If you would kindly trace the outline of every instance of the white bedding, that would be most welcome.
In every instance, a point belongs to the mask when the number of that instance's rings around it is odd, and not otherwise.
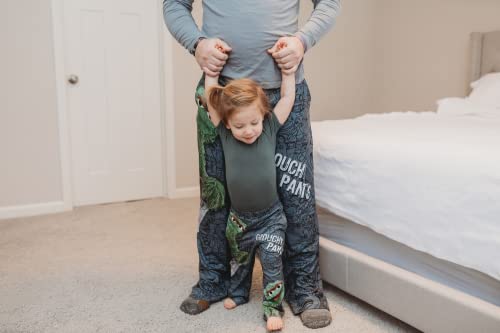
[[[386,236],[413,248],[461,265],[476,269],[500,280],[500,109],[486,108],[474,111],[464,100],[443,101],[439,113],[429,112],[399,112],[364,116],[348,120],[313,122],[316,199],[319,205],[339,215],[366,226]]]

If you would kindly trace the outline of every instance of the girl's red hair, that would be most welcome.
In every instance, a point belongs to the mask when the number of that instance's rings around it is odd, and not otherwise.
[[[251,105],[256,102],[261,112],[264,117],[269,114],[270,110],[269,102],[267,96],[261,86],[251,79],[238,79],[230,81],[226,86],[215,86],[210,88],[207,93],[208,99],[208,103],[216,110],[220,117],[222,122],[227,125],[229,119],[239,107],[243,107]]]

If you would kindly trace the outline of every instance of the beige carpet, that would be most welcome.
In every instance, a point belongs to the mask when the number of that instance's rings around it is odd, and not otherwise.
[[[265,332],[260,303],[262,283],[260,266],[255,269],[251,302],[232,311],[224,310],[221,303],[213,304],[209,310],[199,316],[187,316],[177,308],[197,279],[197,257],[195,237],[197,221],[198,199],[171,200],[156,199],[127,203],[93,206],[78,208],[72,212],[38,217],[0,221],[0,332],[253,332]],[[416,332],[417,330],[326,284],[325,289],[334,317],[332,325],[314,332]],[[299,318],[292,315],[286,306],[285,332],[313,332],[302,326]]]

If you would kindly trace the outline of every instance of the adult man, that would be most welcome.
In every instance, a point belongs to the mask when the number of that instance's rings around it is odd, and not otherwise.
[[[299,30],[298,26],[299,0],[222,1],[218,0],[203,0],[203,25],[200,32],[191,14],[193,0],[163,0],[165,21],[174,38],[195,56],[197,62],[206,75],[214,76],[220,74],[225,80],[246,77],[257,81],[265,90],[273,107],[279,99],[281,69],[296,73],[296,100],[291,115],[279,132],[276,158],[279,192],[288,222],[284,263],[284,270],[286,282],[286,298],[295,315],[300,313],[304,325],[313,328],[322,327],[330,324],[331,318],[326,299],[323,295],[318,264],[318,231],[314,197],[312,151],[312,142],[309,117],[310,95],[304,76],[302,61],[303,56],[334,24],[340,9],[340,0],[313,0],[314,10],[305,25]],[[196,314],[208,309],[210,303],[226,297],[230,272],[225,229],[229,206],[224,183],[224,162],[220,143],[215,132],[200,113],[197,118],[201,197],[200,222],[197,236],[199,257],[199,281],[193,288],[190,296],[182,303],[181,308],[185,313]]]

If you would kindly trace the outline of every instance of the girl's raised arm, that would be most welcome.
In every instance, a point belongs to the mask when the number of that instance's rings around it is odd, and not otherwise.
[[[281,97],[273,111],[281,124],[285,123],[293,107],[295,99],[295,73],[287,74],[282,72]]]

